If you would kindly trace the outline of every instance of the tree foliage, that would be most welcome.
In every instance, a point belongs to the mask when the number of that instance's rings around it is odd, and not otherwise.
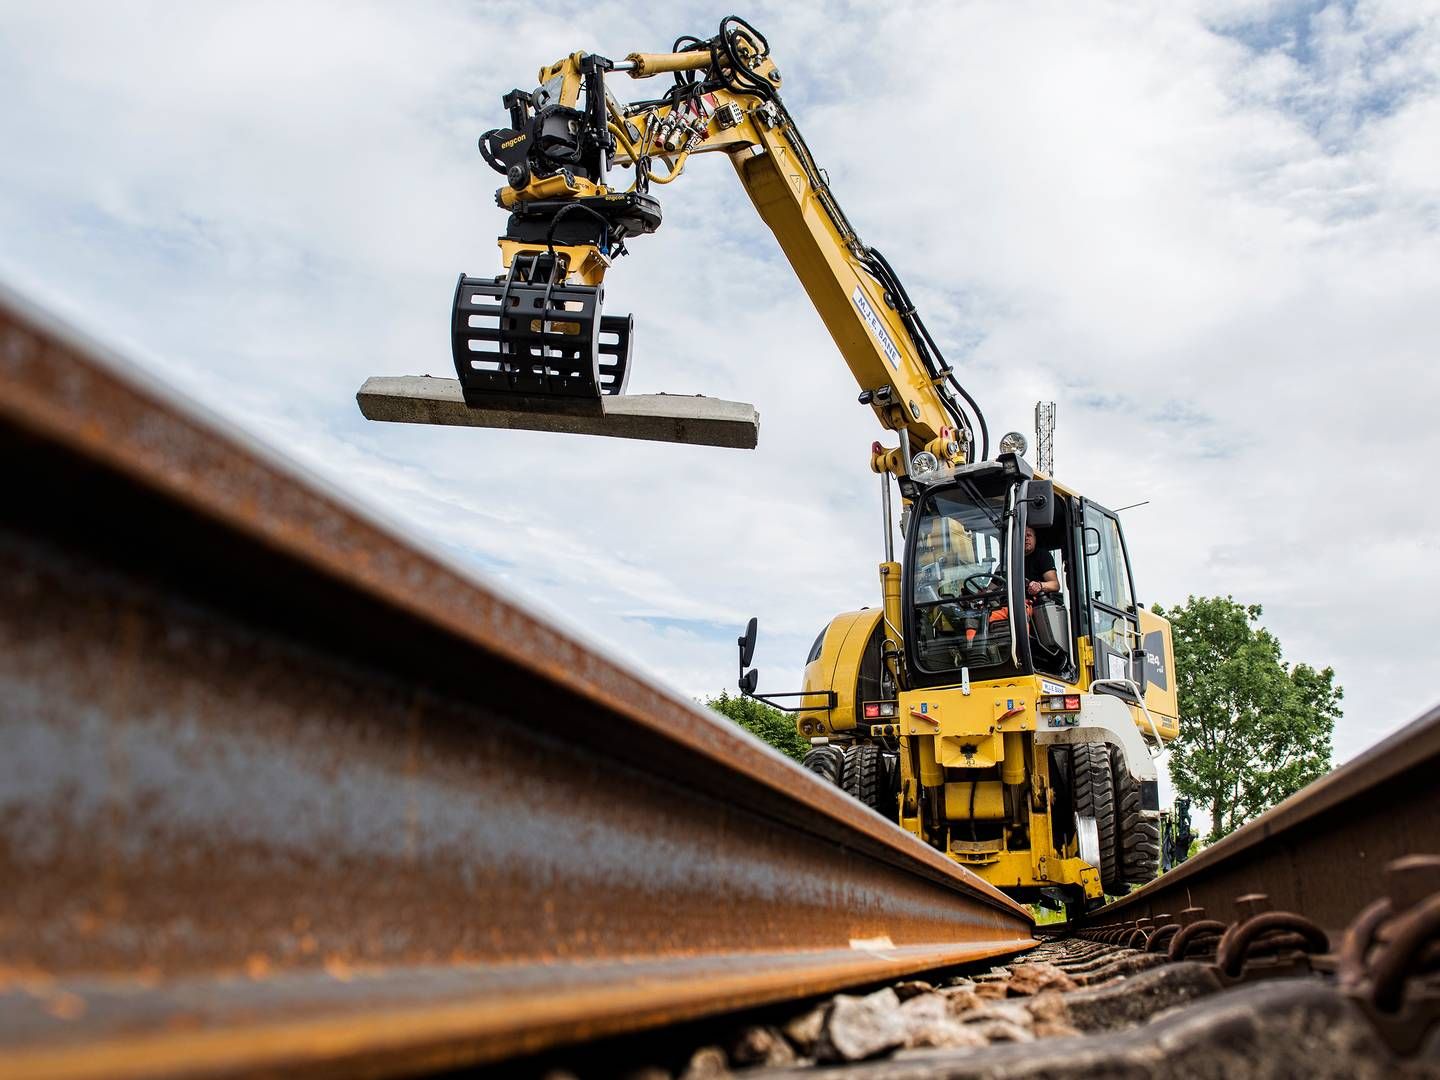
[[[1330,770],[1331,740],[1344,690],[1334,682],[1334,669],[1286,664],[1278,640],[1257,622],[1262,612],[1260,605],[1241,605],[1229,597],[1190,597],[1185,605],[1167,611],[1156,604],[1154,610],[1172,621],[1182,734],[1171,747],[1170,773],[1177,792],[1209,808],[1212,824],[1207,842],[1215,841]]]
[[[793,718],[789,714],[751,698],[730,695],[723,690],[717,697],[706,698],[702,703],[723,715],[784,754],[799,762],[811,746],[797,732]]]

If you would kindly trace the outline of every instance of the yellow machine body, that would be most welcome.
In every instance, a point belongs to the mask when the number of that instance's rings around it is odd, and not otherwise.
[[[1179,733],[1170,626],[1137,604],[1117,516],[1034,472],[1015,452],[991,460],[980,408],[956,379],[889,263],[857,235],[779,95],[781,77],[762,34],[730,15],[713,38],[683,37],[680,52],[632,53],[621,62],[578,51],[539,70],[539,87],[506,95],[512,125],[481,136],[481,153],[506,180],[495,200],[511,217],[500,243],[504,274],[490,280],[461,277],[452,318],[452,348],[467,404],[508,396],[532,409],[554,398],[623,393],[630,338],[627,318],[600,315],[604,276],[629,243],[661,224],[653,185],[669,185],[698,154],[725,154],[759,215],[772,232],[883,430],[897,433],[899,446],[872,445],[867,466],[882,477],[887,538],[877,606],[832,619],[807,658],[802,693],[777,696],[801,699],[794,720],[833,780],[886,770],[879,812],[990,881],[1024,898],[1094,902],[1110,880],[1124,884],[1116,850],[1149,844],[1148,835],[1107,838],[1101,829],[1123,809],[1130,819],[1155,812],[1153,753]],[[1029,581],[1007,581],[999,571],[1021,565],[1021,534],[1032,520],[1061,560],[1050,596],[1028,594]],[[610,92],[617,75],[652,80],[646,100],[622,105]],[[900,489],[906,556],[891,552],[891,490]],[[967,525],[961,504],[983,487],[1000,500]],[[757,675],[743,670],[754,647],[753,629],[741,640],[742,692],[755,693]],[[917,657],[953,654],[950,670]],[[978,641],[988,659],[973,671],[970,656]],[[934,509],[948,499],[962,508],[949,516]],[[995,524],[981,545],[975,522]],[[1083,768],[1090,794],[1082,796],[1075,778]]]
[[[841,703],[834,709],[808,709],[797,715],[797,730],[811,740],[848,736],[894,742],[902,771],[896,821],[998,887],[1019,890],[1078,884],[1091,899],[1103,896],[1099,872],[1079,856],[1078,841],[1058,850],[1050,841],[1053,803],[1048,756],[1036,753],[1035,732],[1045,722],[1038,703],[1059,685],[1067,695],[1084,693],[1086,683],[1065,684],[1047,676],[972,684],[967,695],[959,686],[899,692],[895,717],[866,720],[857,713],[863,707],[861,666],[880,659],[875,639],[881,613],[874,609],[840,615],[828,625],[820,655],[805,667],[804,691],[811,694],[834,690]],[[1165,743],[1179,735],[1174,693],[1152,688],[1147,696],[1148,719],[1140,709],[1127,705],[1138,733],[1151,737],[1151,720]],[[1000,836],[979,841],[966,826],[980,820],[1005,823]],[[938,822],[925,822],[920,813],[921,789],[943,810]],[[1167,654],[1171,649],[1167,624],[1162,628]]]
[[[797,731],[816,745],[879,743],[896,757],[900,781],[892,812],[896,822],[995,885],[1030,898],[1048,889],[1079,890],[1092,902],[1105,894],[1099,869],[1081,855],[1079,836],[1057,825],[1056,815],[1074,813],[1052,779],[1061,743],[1042,742],[1057,718],[1079,721],[1085,709],[1104,704],[1124,716],[1147,754],[1179,735],[1171,633],[1168,621],[1132,603],[1134,622],[1121,632],[1112,625],[1076,637],[1073,679],[1045,673],[922,688],[905,688],[903,669],[885,659],[900,653],[900,589],[892,588],[885,607],[845,613],[832,620],[815,643],[804,671],[804,692],[808,702],[833,701],[831,706],[806,708],[796,714]],[[1099,696],[1094,635],[1109,656],[1142,648],[1149,673],[1143,695],[1122,701]],[[962,560],[974,558],[973,544],[950,522],[942,522],[914,541],[922,554],[946,545]],[[892,562],[881,566],[882,585],[899,584],[900,565]],[[1081,708],[1071,713],[1051,711],[1057,700],[1078,702]],[[1079,495],[1056,484],[1056,498],[1078,501]],[[880,673],[889,672],[891,696],[885,699]]]

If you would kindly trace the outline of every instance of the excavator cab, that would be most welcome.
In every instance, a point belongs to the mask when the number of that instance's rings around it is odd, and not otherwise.
[[[887,589],[885,611],[838,616],[817,641],[809,659],[797,729],[814,743],[810,767],[861,793],[872,786],[846,779],[878,753],[897,762],[892,789],[881,785],[870,805],[1017,898],[1062,903],[1078,911],[1154,876],[1159,853],[1157,771],[1152,757],[1178,730],[1168,625],[1136,604],[1122,529],[1115,514],[1041,476],[1017,453],[1003,453],[993,460],[912,470],[898,485],[905,500],[903,562],[881,564],[882,583],[900,576],[899,588]],[[859,676],[864,659],[888,663],[887,679],[866,684]],[[813,707],[825,690],[854,701],[853,709]],[[1053,569],[1058,591],[1030,589]],[[1026,528],[1036,537],[1027,553]]]
[[[934,491],[921,500],[915,516],[914,545],[910,561],[912,661],[918,670],[958,671],[966,668],[987,669],[1000,664],[1010,651],[1009,561],[1007,557],[1004,495],[997,493],[985,494],[968,486]]]
[[[999,460],[945,470],[905,485],[913,505],[906,563],[909,601],[904,616],[912,681],[920,685],[965,679],[1017,676],[1041,670],[1058,675],[1071,674],[1072,638],[1065,592],[1028,594],[1024,532],[1031,527],[1046,546],[1057,545],[1051,557],[1060,573],[1068,559],[1063,541],[1064,525],[1054,522],[1055,502],[1049,481],[1034,480],[1027,464],[1014,455],[1002,455]],[[1035,503],[1044,504],[1044,519],[1030,514]]]
[[[1001,454],[996,460],[928,471],[901,484],[911,504],[902,593],[906,685],[897,702],[912,768],[901,802],[900,821],[981,875],[1023,898],[1059,897],[1081,907],[1154,876],[1158,854],[1158,795],[1153,757],[1178,731],[1173,690],[1152,685],[1147,630],[1158,654],[1169,655],[1168,627],[1136,604],[1123,535],[1115,514],[1040,477],[1016,454]],[[1053,570],[1058,590],[1041,588]]]

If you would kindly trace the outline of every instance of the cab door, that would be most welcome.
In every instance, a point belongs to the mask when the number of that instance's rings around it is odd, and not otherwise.
[[[1142,674],[1135,670],[1135,657],[1139,655],[1139,624],[1129,563],[1118,518],[1111,512],[1092,502],[1082,499],[1081,547],[1083,552],[1086,612],[1090,639],[1095,654],[1091,679],[1128,679],[1140,683]]]

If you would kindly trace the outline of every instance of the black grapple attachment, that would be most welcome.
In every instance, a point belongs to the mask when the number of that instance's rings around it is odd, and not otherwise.
[[[634,189],[617,193],[604,183],[615,154],[615,139],[608,129],[610,110],[603,75],[614,66],[604,57],[587,55],[576,60],[582,91],[577,91],[557,64],[555,75],[533,91],[514,90],[504,98],[512,126],[486,132],[480,139],[481,154],[507,182],[497,193],[497,204],[512,211],[502,241],[510,255],[507,273],[493,278],[459,277],[452,310],[452,353],[466,405],[544,409],[547,402],[562,404],[566,411],[600,409],[600,398],[625,392],[633,326],[630,315],[603,315],[603,266],[623,252],[626,238],[652,232],[660,225],[660,204],[645,191],[647,175],[638,167]]]
[[[504,181],[495,193],[496,205],[510,214],[499,240],[504,270],[494,277],[459,276],[452,300],[451,345],[457,380],[410,377],[369,378],[356,396],[365,417],[378,421],[591,435],[753,449],[758,441],[758,414],[752,405],[696,395],[626,393],[633,337],[632,316],[603,314],[605,275],[631,239],[654,232],[661,224],[660,202],[649,193],[651,158],[689,154],[703,134],[700,88],[690,72],[713,66],[711,50],[697,50],[658,70],[676,73],[676,84],[661,100],[622,106],[605,89],[605,75],[616,70],[640,71],[640,58],[616,64],[599,55],[575,53],[541,70],[538,87],[505,94],[508,124],[480,135],[479,153]],[[643,136],[684,98],[684,121],[658,126],[651,141]],[[631,171],[622,190],[606,179],[617,160]]]
[[[600,396],[623,394],[627,381],[633,323],[632,315],[602,315],[603,286],[566,285],[562,263],[551,253],[517,254],[507,275],[488,279],[460,276],[453,305],[452,354],[466,404],[478,406],[498,396],[538,399],[566,398],[599,403]]]

